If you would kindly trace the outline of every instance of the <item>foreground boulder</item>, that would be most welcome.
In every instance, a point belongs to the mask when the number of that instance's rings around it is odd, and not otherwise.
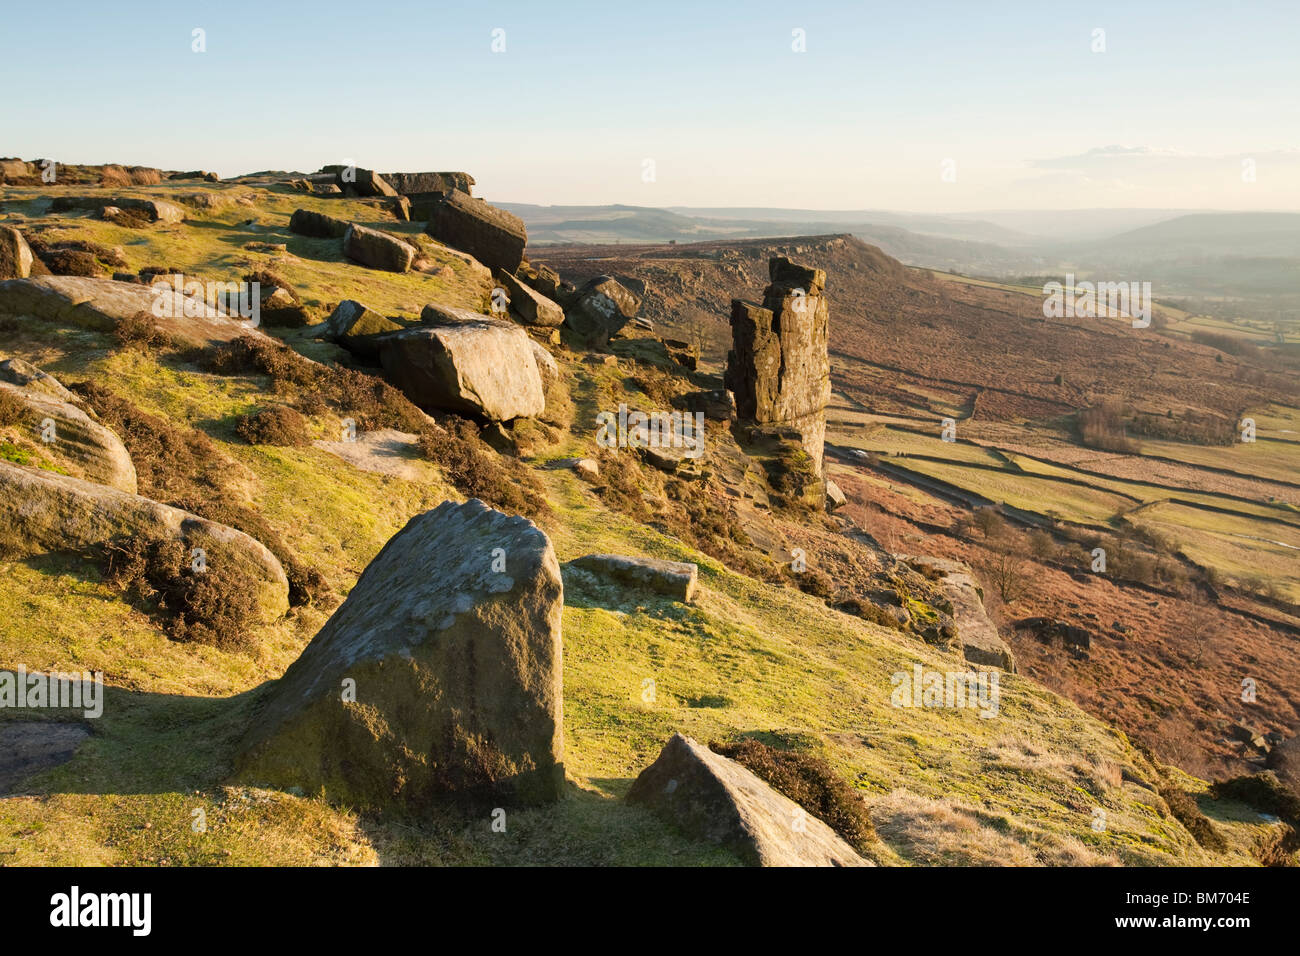
[[[300,235],[316,238],[342,238],[347,232],[350,224],[346,221],[320,213],[304,209],[297,209],[291,216],[289,226],[291,231]]]
[[[383,232],[355,224],[350,224],[343,238],[343,253],[350,259],[373,268],[400,273],[408,272],[417,252],[414,247]]]
[[[26,278],[30,276],[34,257],[30,248],[19,230],[11,226],[0,226],[0,279]]]
[[[168,286],[164,278],[153,286],[97,278],[66,276],[42,276],[0,282],[0,313],[31,316],[49,321],[111,333],[121,322],[144,314],[160,332],[168,335],[178,344],[201,347],[229,342],[242,335],[266,336],[247,322],[227,315],[198,298]]]
[[[527,519],[504,515],[474,499],[464,504],[448,502],[411,520],[366,568],[345,601],[269,693],[245,740],[237,771],[246,782],[326,792],[330,799],[361,807],[397,807],[416,811],[447,795],[531,802],[555,800],[563,789],[561,613],[564,593],[557,561],[548,538]]]
[[[180,539],[187,548],[202,548],[206,555],[207,573],[218,574],[228,565],[255,584],[255,597],[262,620],[268,622],[281,617],[288,609],[288,582],[281,564],[264,545],[242,532],[159,502],[78,478],[0,461],[0,527],[4,528],[7,545],[28,554],[52,552],[103,552],[110,543],[136,538]]]
[[[421,316],[428,326],[391,333],[378,339],[379,357],[387,379],[422,408],[468,412],[495,421],[507,421],[521,417],[536,417],[546,409],[544,387],[532,341],[521,327],[456,308],[428,307]]]
[[[657,759],[639,775],[627,795],[627,802],[646,806],[694,838],[731,848],[745,863],[755,866],[867,866],[871,865],[827,825],[778,792],[743,766],[714,752],[677,732],[668,742]]]
[[[137,475],[129,453],[118,436],[71,402],[69,398],[59,397],[54,387],[62,391],[61,384],[51,379],[52,385],[39,377],[44,375],[16,359],[0,364],[0,393],[11,395],[26,408],[26,420],[20,425],[47,455],[71,474],[132,494],[137,492]],[[27,385],[5,380],[12,377],[27,381]],[[29,368],[38,375],[30,375]]]
[[[425,231],[440,242],[468,253],[490,269],[513,273],[521,264],[527,239],[524,223],[518,217],[458,190],[453,190],[431,204],[427,210],[413,209],[413,216],[420,219],[420,212],[427,211],[428,219]]]
[[[641,304],[640,297],[611,276],[597,276],[585,283],[575,294],[566,312],[566,324],[578,338],[589,345],[602,347],[636,316]]]
[[[563,309],[553,301],[522,282],[512,274],[500,269],[497,274],[498,280],[505,289],[509,300],[509,309],[512,316],[524,325],[551,328],[560,326],[566,318]]]
[[[572,565],[595,574],[608,577],[630,586],[650,589],[684,603],[689,603],[694,596],[698,578],[698,568],[694,563],[605,554],[590,554],[574,560]]]
[[[974,665],[998,667],[1009,672],[1016,672],[1015,657],[984,608],[982,592],[969,567],[957,561],[937,557],[899,556],[905,564],[937,583],[950,606],[943,609],[954,621],[965,660]]]

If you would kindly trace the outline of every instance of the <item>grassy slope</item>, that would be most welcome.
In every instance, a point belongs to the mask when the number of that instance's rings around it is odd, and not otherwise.
[[[0,565],[0,668],[103,669],[110,688],[104,716],[72,762],[26,781],[23,795],[0,799],[0,860],[11,863],[734,863],[729,854],[688,841],[653,817],[618,800],[674,729],[708,740],[752,732],[818,749],[869,798],[884,840],[871,854],[882,862],[1014,863],[1019,862],[1244,863],[1258,824],[1226,822],[1233,809],[1214,808],[1235,844],[1231,855],[1208,858],[1150,792],[1125,777],[1153,780],[1154,768],[1111,729],[1027,679],[1005,678],[999,718],[983,720],[970,711],[904,710],[890,707],[890,675],[918,663],[942,671],[955,665],[927,646],[830,609],[813,597],[739,577],[674,540],[610,512],[567,472],[542,472],[556,512],[547,527],[562,561],[596,550],[695,560],[702,568],[702,593],[695,608],[612,590],[566,570],[565,647],[565,727],[571,794],[555,808],[509,812],[507,834],[492,834],[487,820],[449,812],[427,820],[374,819],[305,795],[224,787],[223,782],[256,689],[278,676],[327,617],[322,610],[301,610],[260,634],[261,651],[250,656],[169,642],[147,618],[115,598],[83,561],[57,556]],[[340,593],[406,519],[455,493],[435,479],[420,484],[359,472],[320,450],[251,448],[232,439],[232,416],[273,398],[256,379],[223,379],[109,349],[100,336],[23,321],[7,343],[9,352],[42,362],[67,379],[94,377],[149,410],[204,429],[248,471],[231,479]],[[395,293],[388,284],[406,281],[335,263],[318,282],[312,268],[284,268],[308,300],[325,301],[342,290],[375,303],[410,295],[438,298],[437,280]],[[182,229],[200,267],[232,245],[226,232]],[[143,254],[182,265],[174,244]],[[1108,812],[1105,832],[1090,828],[1098,806]],[[642,699],[645,679],[656,681],[654,701]],[[195,810],[206,813],[207,832],[195,832]]]

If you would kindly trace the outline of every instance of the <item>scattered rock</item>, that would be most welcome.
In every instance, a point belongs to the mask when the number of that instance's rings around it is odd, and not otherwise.
[[[649,589],[668,596],[683,603],[690,603],[694,596],[698,579],[698,566],[692,563],[606,554],[589,554],[571,562],[573,566],[619,581],[630,586]]]
[[[967,566],[960,562],[936,557],[899,555],[899,559],[937,584],[952,605],[951,616],[957,627],[957,637],[961,644],[964,657],[968,662],[980,666],[995,666],[1014,674],[1016,668],[1014,656],[985,610],[981,589]]]
[[[842,491],[836,483],[828,479],[825,483],[827,511],[832,511],[845,505],[848,501]]]
[[[0,226],[0,279],[22,279],[30,276],[34,259],[33,253],[19,230],[11,226]]]
[[[527,803],[555,800],[563,790],[562,671],[561,619],[563,590],[557,559],[546,536],[526,518],[506,516],[473,499],[465,504],[448,502],[411,520],[367,567],[344,602],[270,692],[245,740],[237,771],[244,781],[314,792],[323,789],[330,799],[353,806],[423,810],[446,795]]]
[[[335,175],[335,183],[343,192],[365,197],[395,197],[398,193],[383,177],[371,170],[353,167],[340,167]]]
[[[336,342],[354,354],[371,359],[378,359],[379,347],[376,339],[378,335],[403,329],[403,325],[376,312],[354,300],[343,300],[327,319],[319,335],[323,338]]]
[[[324,214],[302,209],[298,209],[292,214],[289,225],[290,230],[297,234],[317,238],[341,238],[347,233],[350,223]]]
[[[187,548],[201,547],[207,552],[208,573],[219,573],[224,561],[230,561],[258,582],[257,602],[264,622],[280,618],[288,609],[288,582],[280,562],[264,545],[242,532],[159,502],[86,480],[0,461],[0,524],[6,529],[10,547],[21,547],[25,553],[68,552],[78,553],[101,551],[112,542],[134,537],[180,539]]]
[[[414,247],[383,232],[354,224],[350,224],[343,238],[343,252],[349,258],[373,268],[400,273],[408,272],[416,252]]]
[[[700,356],[699,346],[682,340],[670,339],[663,339],[662,341],[669,355],[676,364],[693,371],[697,369]]]
[[[458,309],[430,306],[421,315],[429,326],[385,334],[377,340],[380,360],[388,379],[418,405],[426,409],[447,409],[479,415],[494,421],[507,421],[519,417],[536,417],[545,410],[545,393],[533,343],[521,327]]]
[[[510,303],[510,312],[517,320],[525,325],[543,327],[558,327],[564,322],[565,316],[563,309],[557,304],[523,283],[512,274],[503,270],[498,270],[497,276],[507,293]]]
[[[468,253],[490,269],[514,272],[521,263],[526,242],[526,228],[518,217],[455,189],[432,204],[428,211],[427,233],[438,241]],[[419,209],[413,209],[413,217],[421,218]]]
[[[751,866],[867,866],[872,865],[825,824],[739,764],[714,752],[679,733],[675,733],[654,763],[642,771],[627,794],[627,802],[647,807],[691,836],[732,850]]]
[[[597,276],[588,281],[577,291],[566,313],[566,324],[580,340],[594,347],[604,347],[636,314],[642,304],[638,297],[615,279],[609,276]]]
[[[727,389],[715,389],[688,393],[683,397],[688,411],[704,414],[708,420],[729,421],[734,417],[736,409],[735,396]]]

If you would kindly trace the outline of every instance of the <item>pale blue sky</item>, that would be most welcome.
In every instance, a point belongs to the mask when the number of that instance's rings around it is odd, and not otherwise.
[[[499,201],[962,211],[985,208],[1183,207],[1300,210],[1300,3],[964,3],[618,2],[520,3],[354,2],[62,2],[52,7],[0,0],[0,151],[7,155],[215,170],[225,176],[265,168],[309,169],[347,160],[385,170],[464,169],[476,176],[479,195]],[[206,53],[191,52],[193,29],[206,30]],[[1095,28],[1105,30],[1105,53],[1091,52]],[[795,29],[806,31],[806,53],[791,49]],[[505,52],[491,52],[496,28],[505,30]],[[942,179],[944,159],[954,161],[955,182]],[[1246,159],[1254,162],[1254,182],[1240,175]],[[645,160],[654,162],[654,182],[644,181]]]

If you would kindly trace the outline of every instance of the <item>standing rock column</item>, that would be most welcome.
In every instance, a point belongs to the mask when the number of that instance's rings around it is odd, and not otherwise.
[[[824,291],[826,278],[823,270],[800,266],[781,256],[769,260],[769,283],[761,306],[733,299],[731,321],[734,348],[728,354],[726,384],[735,394],[739,422],[777,433],[793,433],[812,460],[815,474],[822,477],[824,461],[825,412],[830,396],[828,345],[828,306]]]

